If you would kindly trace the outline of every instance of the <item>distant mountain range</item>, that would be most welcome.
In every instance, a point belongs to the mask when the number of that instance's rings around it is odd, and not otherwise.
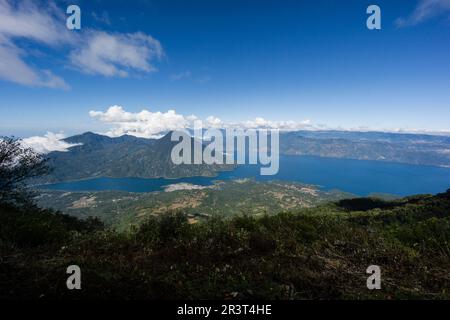
[[[55,151],[48,154],[49,164],[53,170],[51,174],[37,182],[46,183],[101,177],[175,178],[193,176],[215,176],[218,171],[233,169],[231,165],[176,165],[172,163],[170,155],[174,145],[178,143],[171,141],[169,133],[159,139],[147,139],[126,135],[114,138],[89,132],[67,138],[66,142],[79,145],[73,146],[66,152]],[[413,164],[440,166],[450,166],[450,137],[419,134],[405,134],[374,132],[326,131],[298,131],[280,133],[280,153],[288,155],[310,155],[326,157],[397,162]]]
[[[420,134],[409,134],[374,132],[329,131],[328,131],[300,131],[294,132],[283,133],[280,138],[280,153],[294,155],[310,155],[337,158],[343,158],[363,160],[373,160],[414,164],[440,166],[450,167],[450,137],[446,136],[439,136]]]

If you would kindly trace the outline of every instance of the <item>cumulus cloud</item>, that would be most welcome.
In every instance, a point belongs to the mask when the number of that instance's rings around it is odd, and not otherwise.
[[[147,73],[157,71],[156,67],[152,63],[153,60],[160,60],[164,55],[163,49],[159,41],[150,36],[140,32],[129,34],[111,34],[100,31],[90,31],[87,35],[80,48],[74,51],[70,55],[70,59],[73,65],[90,74],[97,74],[105,76],[116,76],[125,77],[129,75],[129,71],[135,71]]]
[[[166,112],[143,110],[139,112],[128,112],[121,106],[115,105],[110,107],[105,111],[90,111],[88,115],[112,127],[103,134],[113,137],[121,136],[126,134],[138,137],[147,138],[159,138],[170,130],[194,129],[196,125],[201,124],[202,128],[207,129],[211,128],[218,129],[241,129],[245,130],[272,129],[283,131],[316,130],[361,131],[369,131],[413,133],[423,133],[445,135],[449,135],[450,132],[445,130],[439,131],[438,130],[430,131],[420,129],[402,128],[352,127],[354,128],[333,127],[323,124],[318,124],[312,123],[309,119],[298,121],[280,121],[268,120],[261,117],[257,117],[251,120],[235,122],[226,122],[212,115],[203,120],[194,115],[186,116],[178,113],[174,110],[170,110]]]
[[[55,75],[50,70],[40,70],[32,67],[24,61],[28,54],[16,45],[16,41],[22,39],[26,39],[36,43],[52,46],[68,41],[69,36],[66,29],[60,27],[60,23],[64,23],[64,18],[51,3],[47,6],[43,8],[38,8],[35,4],[30,1],[24,1],[16,4],[6,0],[0,0],[0,79],[10,81],[24,85],[48,87],[53,88],[68,88],[68,86],[62,78]]]
[[[87,74],[125,77],[135,72],[148,73],[157,71],[154,63],[164,57],[164,51],[159,41],[148,35],[141,32],[123,34],[119,33],[111,33],[85,28],[78,32],[71,32],[65,27],[67,14],[52,1],[46,2],[46,6],[40,6],[29,0],[16,1],[10,0],[0,0],[0,79],[17,83],[23,85],[65,89],[69,87],[63,78],[44,68],[40,69],[27,62],[28,52],[21,47],[25,40],[32,43],[36,51],[41,48],[60,49],[68,53],[68,59],[74,68]],[[103,12],[101,16],[92,15],[97,21],[101,20],[106,24],[109,20],[107,13]]]
[[[165,112],[153,112],[145,110],[135,113],[125,111],[122,106],[115,105],[110,107],[105,111],[89,111],[90,116],[97,119],[102,122],[110,124],[113,127],[104,134],[111,136],[120,136],[126,134],[139,137],[152,138],[156,138],[169,131],[173,130],[190,129],[194,128],[195,122],[201,120],[195,115],[186,116],[179,114],[172,110]],[[301,121],[270,121],[259,117],[248,121],[226,123],[219,118],[214,116],[209,116],[202,122],[202,126],[206,128],[227,129],[225,128],[244,129],[277,129],[291,131],[305,129],[313,127],[309,120]]]
[[[248,129],[268,129],[291,130],[297,130],[304,129],[310,126],[310,120],[296,121],[273,121],[258,117],[253,120],[246,121],[242,123],[242,127],[243,126]]]
[[[257,117],[252,120],[243,121],[239,122],[223,122],[220,118],[213,116],[209,116],[202,123],[203,128],[234,129],[276,129],[284,131],[293,131],[307,129],[316,129],[316,126],[312,124],[309,119],[300,121],[277,121],[267,120],[261,117]],[[197,121],[200,119],[195,117]]]
[[[30,147],[35,151],[42,154],[48,153],[54,151],[66,152],[71,147],[76,146],[81,144],[71,144],[63,140],[66,137],[61,133],[56,133],[48,132],[43,136],[35,136],[23,139],[21,144],[25,147]]]
[[[414,10],[409,16],[405,18],[404,17],[396,19],[396,25],[399,27],[405,27],[409,26],[416,25],[434,17],[440,15],[445,15],[449,16],[450,10],[450,0],[419,0],[418,4]]]
[[[218,118],[213,116],[210,116],[206,118],[206,127],[213,128],[223,128],[225,125],[222,120]]]
[[[152,112],[147,110],[143,110],[137,113],[131,113],[126,111],[120,106],[115,105],[108,108],[105,112],[97,111],[90,111],[89,114],[92,117],[104,122],[112,124],[113,126],[106,134],[110,136],[120,136],[126,134],[142,137],[150,138],[159,137],[161,133],[173,130],[178,130],[188,128],[191,118],[184,117],[183,115],[177,114],[173,109],[166,112]]]

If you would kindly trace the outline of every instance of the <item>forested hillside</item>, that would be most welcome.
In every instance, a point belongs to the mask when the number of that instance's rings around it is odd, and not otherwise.
[[[126,135],[114,138],[88,132],[65,139],[66,143],[77,144],[65,152],[52,152],[48,154],[48,165],[53,169],[48,175],[40,177],[37,183],[66,181],[98,177],[130,177],[151,178],[162,177],[171,178],[195,176],[214,176],[218,170],[227,170],[233,167],[225,165],[183,165],[175,165],[171,159],[172,148],[179,142],[171,141],[170,133],[159,139],[145,139]]]

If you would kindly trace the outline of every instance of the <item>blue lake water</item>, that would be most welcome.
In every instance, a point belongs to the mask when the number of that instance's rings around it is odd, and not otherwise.
[[[164,186],[182,182],[205,186],[213,184],[215,180],[224,180],[246,178],[253,178],[259,181],[283,180],[317,185],[325,190],[336,189],[363,196],[372,193],[385,193],[403,196],[408,195],[426,193],[436,193],[443,192],[450,187],[450,168],[445,168],[373,161],[366,161],[343,159],[324,158],[311,156],[280,156],[279,174],[271,176],[261,176],[259,167],[255,165],[242,165],[232,171],[222,172],[215,177],[194,177],[175,179],[158,178],[154,179],[128,178],[97,178],[79,181],[60,183],[42,186],[46,189],[72,191],[89,191],[118,190],[132,192],[143,192],[162,191]]]

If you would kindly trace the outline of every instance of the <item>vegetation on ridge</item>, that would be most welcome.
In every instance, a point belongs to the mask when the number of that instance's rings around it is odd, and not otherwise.
[[[30,209],[25,210],[2,206],[0,210],[0,276],[1,298],[53,298],[58,299],[109,298],[132,299],[171,299],[175,298],[200,299],[252,298],[277,299],[392,299],[404,298],[450,299],[450,191],[436,196],[421,196],[395,201],[390,208],[374,208],[372,199],[366,200],[369,210],[353,211],[348,200],[344,208],[337,204],[262,217],[238,216],[231,218],[214,217],[197,224],[189,224],[183,213],[170,213],[150,218],[138,228],[123,234],[101,227],[97,220],[83,221],[46,210]],[[82,271],[82,290],[68,291],[65,285],[67,265],[78,264]],[[380,265],[382,272],[382,289],[370,291],[366,286],[366,268],[373,264]],[[358,210],[364,209],[359,198]]]

